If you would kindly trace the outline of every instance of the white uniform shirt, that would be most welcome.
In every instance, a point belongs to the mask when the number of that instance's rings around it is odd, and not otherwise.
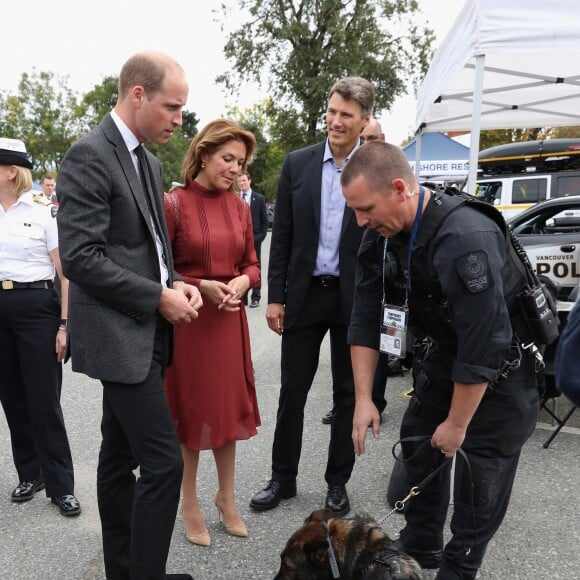
[[[34,193],[32,191],[22,193],[16,203],[5,212],[0,204],[0,280],[10,280],[21,283],[45,280],[53,280],[55,275],[55,267],[48,252],[58,248],[58,237],[56,217],[57,208],[54,204],[46,205],[42,202],[37,202],[33,200]]]

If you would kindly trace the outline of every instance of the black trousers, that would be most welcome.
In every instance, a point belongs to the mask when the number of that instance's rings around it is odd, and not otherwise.
[[[168,341],[164,331],[158,331],[154,356],[149,374],[143,383],[136,384],[122,384],[103,381],[103,415],[101,427],[102,437],[97,476],[97,492],[102,531],[106,576],[108,580],[160,580],[165,578],[165,568],[179,500],[183,463],[180,447],[164,391],[163,380]],[[132,471],[139,467],[138,479]]]
[[[254,300],[259,301],[261,298],[261,283],[258,287],[252,288],[251,295],[251,300],[254,301]],[[261,268],[261,251],[262,241],[258,242],[254,241],[255,250],[258,262]]]
[[[462,457],[457,455],[454,485],[454,498],[453,513],[450,524],[452,537],[444,548],[442,565],[437,576],[438,580],[461,580],[474,578],[481,564],[488,544],[501,524],[507,510],[522,446],[534,430],[539,410],[539,395],[530,362],[490,389],[484,397],[470,424],[462,447],[468,456],[470,473]],[[444,528],[449,502],[450,463],[418,495],[410,501],[405,511],[406,527],[400,532],[404,544],[417,549],[433,550],[442,548]],[[403,417],[400,433],[401,438],[420,435],[430,436],[447,415],[446,410],[433,408],[429,401],[437,391],[438,383],[419,380],[415,381],[417,399],[413,399]],[[405,465],[409,481],[416,486],[445,460],[444,455],[427,444],[403,444],[404,459],[411,459]]]
[[[372,394],[372,400],[380,414],[383,412],[387,405],[386,396],[386,388],[388,377],[388,368],[389,356],[384,353],[379,353],[379,357],[373,383]]]
[[[55,287],[48,289],[26,289],[0,290],[0,398],[6,417],[11,436],[12,454],[19,481],[44,478],[47,496],[60,496],[74,493],[74,477],[73,464],[60,401],[62,382],[62,364],[56,361],[55,342],[60,319],[60,302]]]
[[[373,382],[372,393],[372,399],[379,413],[382,414],[387,405],[386,394],[386,389],[389,369],[388,368],[389,356],[383,353],[379,353],[379,358]],[[333,399],[333,412],[337,403]]]
[[[284,330],[282,337],[281,370],[281,386],[272,454],[272,479],[286,483],[296,479],[302,446],[304,410],[308,394],[318,367],[321,344],[327,332],[330,332],[331,363],[333,398],[336,404],[336,414],[330,429],[331,433],[325,479],[329,485],[344,484],[349,480],[355,460],[352,438],[352,424],[354,409],[354,383],[349,348],[346,341],[348,326],[342,321],[339,284],[331,287],[318,286],[313,284],[310,289],[299,324]]]

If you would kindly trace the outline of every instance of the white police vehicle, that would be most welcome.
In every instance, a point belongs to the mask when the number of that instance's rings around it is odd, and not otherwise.
[[[558,309],[569,310],[564,303],[574,301],[580,282],[580,195],[576,195],[551,199],[537,203],[528,209],[507,220],[507,222],[524,247],[537,274],[545,276],[554,282],[558,288]]]

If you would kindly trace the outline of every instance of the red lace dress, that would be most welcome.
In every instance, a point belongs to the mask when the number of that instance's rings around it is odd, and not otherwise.
[[[180,442],[193,450],[215,449],[231,441],[248,439],[256,434],[260,422],[251,357],[251,348],[246,313],[243,305],[239,312],[222,312],[206,298],[197,319],[188,324],[174,326],[175,333],[173,363],[167,370],[165,381],[167,396]],[[186,188],[177,189],[164,197],[165,210],[176,270],[186,282],[199,286],[200,279],[211,279],[226,282],[241,274],[249,275],[251,287],[259,285],[260,273],[254,247],[251,215],[248,204],[231,191],[210,191],[194,182]]]

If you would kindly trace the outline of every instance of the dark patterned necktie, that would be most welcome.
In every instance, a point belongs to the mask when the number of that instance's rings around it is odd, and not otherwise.
[[[139,170],[141,182],[149,210],[155,224],[159,236],[161,232],[158,211],[153,190],[151,173],[148,161],[143,147],[140,143],[134,150],[138,159]]]

